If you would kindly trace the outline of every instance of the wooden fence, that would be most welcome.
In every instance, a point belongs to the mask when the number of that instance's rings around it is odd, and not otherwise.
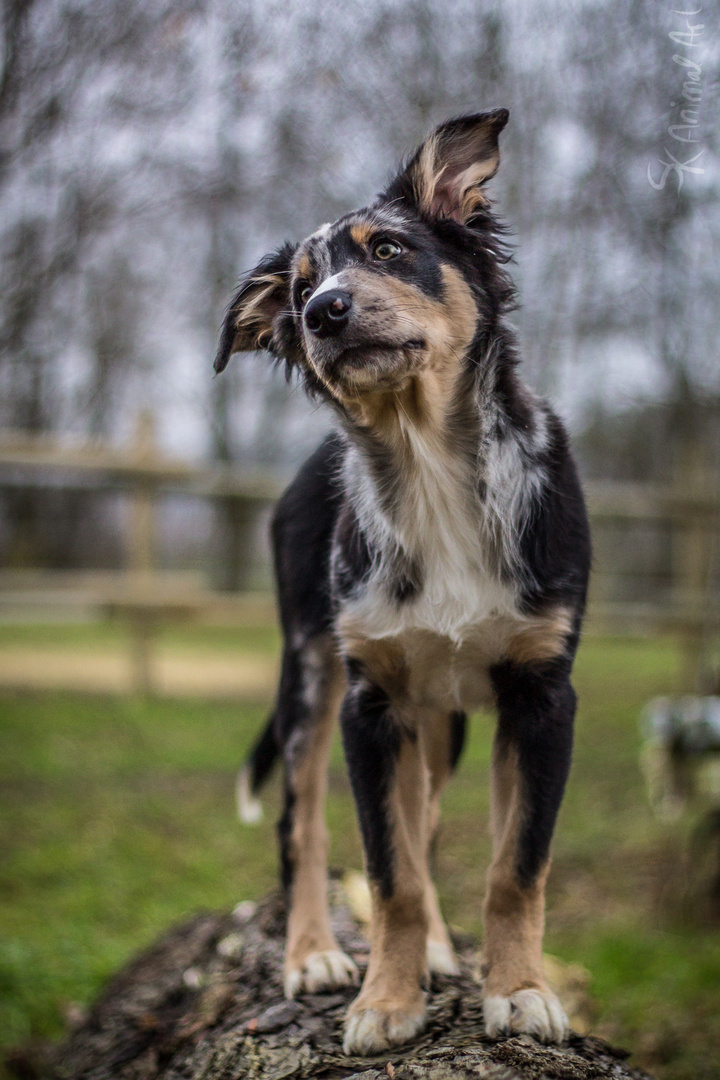
[[[126,568],[122,572],[93,574],[0,573],[0,603],[12,593],[16,611],[23,598],[60,608],[79,592],[101,612],[128,620],[135,633],[137,682],[141,688],[149,688],[148,642],[158,623],[193,618],[251,620],[271,618],[272,597],[247,594],[242,578],[237,594],[217,593],[195,577],[157,572],[155,523],[158,504],[165,496],[179,493],[222,505],[235,526],[233,541],[240,553],[247,552],[258,514],[265,512],[281,492],[285,480],[272,473],[219,466],[199,467],[163,454],[156,444],[152,416],[145,411],[139,416],[134,437],[127,446],[117,449],[102,443],[76,443],[18,432],[0,433],[0,487],[50,484],[67,490],[122,491],[131,499]],[[595,541],[596,555],[587,632],[622,634],[669,633],[682,635],[687,659],[685,682],[689,689],[715,689],[717,674],[714,651],[720,631],[720,504],[716,479],[697,468],[664,485],[592,481],[585,485]],[[651,540],[657,549],[658,539],[666,551],[661,575],[636,588],[652,558],[643,549]]]

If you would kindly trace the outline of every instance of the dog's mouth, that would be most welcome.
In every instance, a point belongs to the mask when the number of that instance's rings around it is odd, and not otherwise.
[[[373,342],[350,346],[342,350],[334,360],[332,364],[333,371],[344,365],[352,367],[363,366],[377,354],[396,354],[405,351],[420,351],[424,346],[424,341],[420,339],[410,339],[399,344],[393,343]]]
[[[314,349],[308,359],[320,377],[333,391],[342,397],[348,394],[354,397],[357,393],[396,389],[422,364],[421,355],[426,346],[425,340],[420,338],[408,338],[403,341],[369,340],[354,343],[338,349]]]

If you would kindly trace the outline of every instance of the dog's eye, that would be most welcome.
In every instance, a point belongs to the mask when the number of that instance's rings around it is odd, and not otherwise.
[[[396,243],[391,241],[383,240],[376,244],[373,249],[373,256],[379,260],[386,261],[394,258],[402,253],[402,248]]]
[[[298,294],[300,302],[302,305],[306,304],[313,292],[312,286],[306,284],[300,289]]]

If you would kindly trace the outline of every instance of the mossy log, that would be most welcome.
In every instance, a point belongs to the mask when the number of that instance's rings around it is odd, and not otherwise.
[[[528,1036],[489,1040],[485,1034],[479,984],[473,974],[473,950],[461,951],[463,971],[459,977],[434,977],[429,998],[429,1022],[424,1034],[411,1043],[374,1058],[347,1058],[341,1049],[343,1016],[356,990],[305,996],[294,1002],[284,1000],[281,979],[285,916],[280,899],[273,895],[256,907],[244,904],[233,914],[200,914],[172,931],[121,970],[67,1040],[44,1054],[41,1060],[15,1060],[16,1075],[61,1080],[304,1080],[311,1077],[395,1080],[585,1080],[602,1077],[629,1080],[647,1080],[647,1076],[626,1064],[627,1055],[596,1038],[573,1035],[563,1047],[544,1047]],[[341,945],[363,968],[368,947],[347,906],[335,905],[332,920]]]

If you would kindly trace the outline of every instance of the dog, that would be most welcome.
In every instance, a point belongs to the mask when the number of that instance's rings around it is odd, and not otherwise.
[[[462,751],[467,711],[490,705],[498,711],[491,775],[492,858],[484,904],[484,1016],[488,1034],[529,1033],[548,1043],[565,1039],[568,1021],[543,972],[544,891],[554,826],[570,765],[576,699],[570,679],[585,603],[590,557],[587,516],[566,432],[557,415],[520,380],[516,345],[506,317],[514,301],[505,231],[492,212],[484,187],[499,166],[499,136],[510,115],[502,109],[452,119],[434,129],[374,202],[265,257],[244,279],[228,307],[214,367],[220,373],[234,352],[266,349],[333,411],[337,428],[306,463],[277,505],[272,532],[284,646],[277,704],[239,779],[244,816],[258,816],[257,792],[278,754],[285,765],[285,802],[279,826],[282,880],[289,901],[284,985],[288,998],[358,983],[357,966],[338,947],[329,920],[326,872],[327,837],[323,808],[329,747],[338,714],[373,900],[371,953],[362,988],[347,1014],[343,1048],[349,1055],[372,1055],[414,1038],[426,1025],[428,972],[456,973],[457,962],[429,873],[427,852],[438,821],[440,794]]]

